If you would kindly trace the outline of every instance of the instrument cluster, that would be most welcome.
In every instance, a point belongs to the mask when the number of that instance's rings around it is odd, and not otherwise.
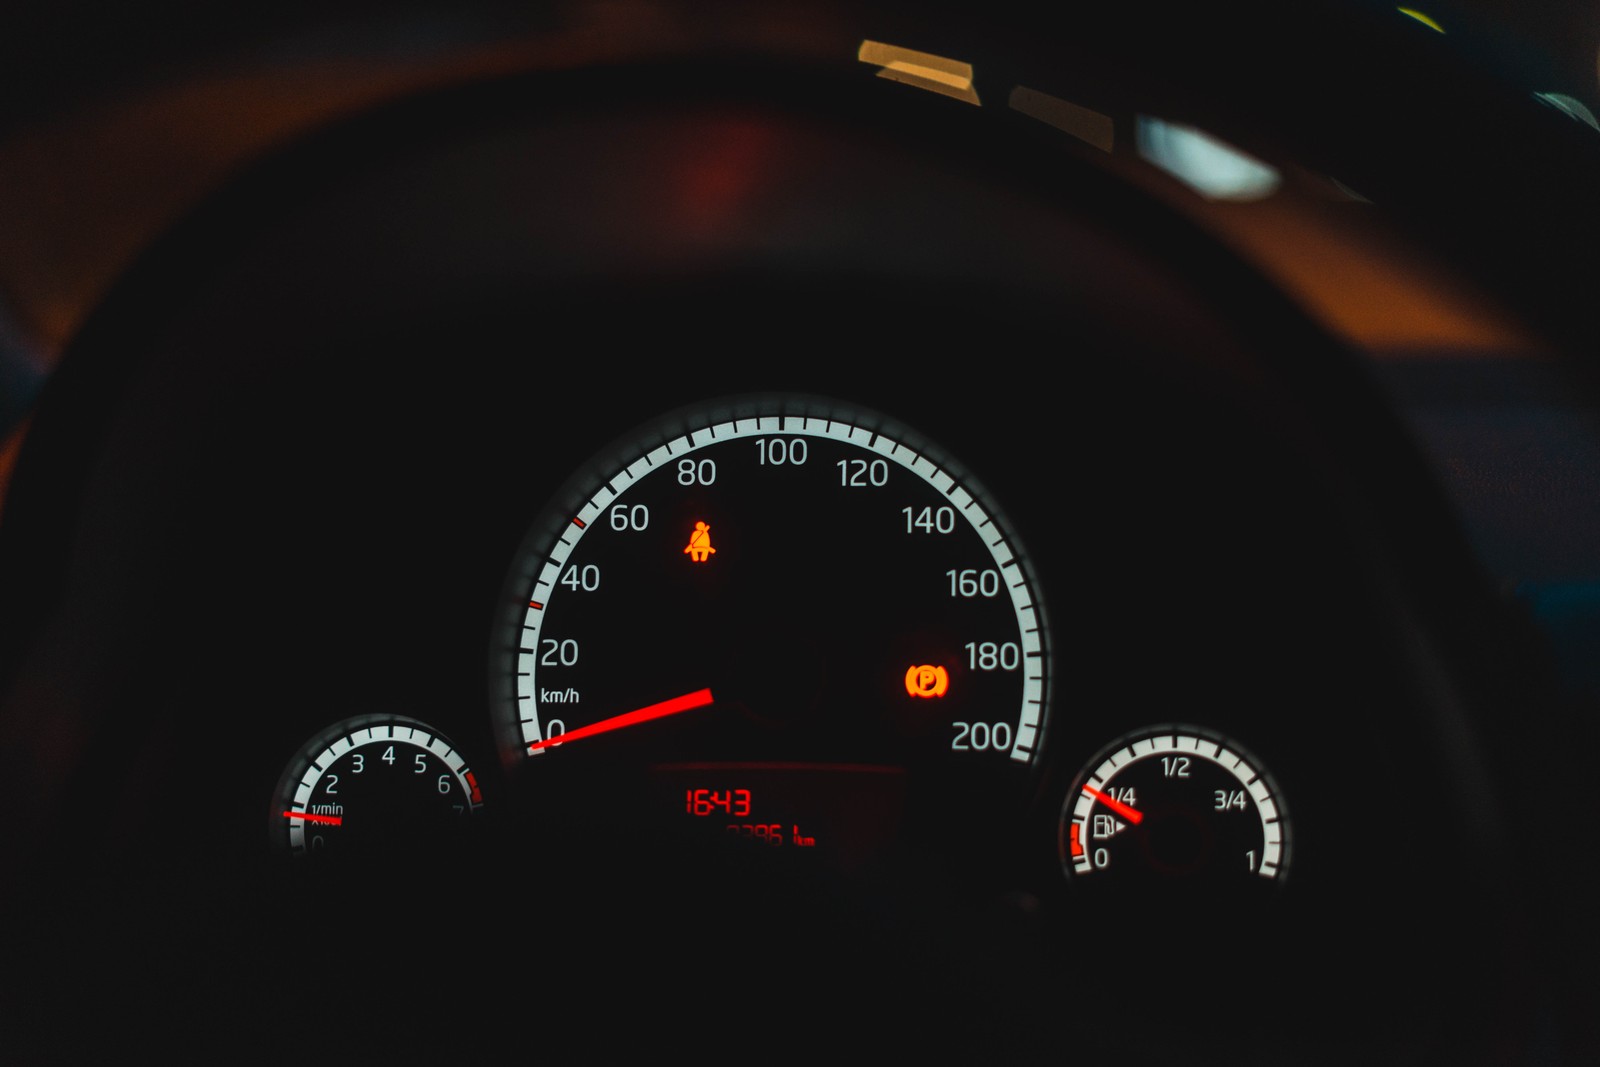
[[[1528,751],[1491,744],[1552,699],[1537,640],[1485,579],[1431,462],[1361,353],[1254,263],[1171,205],[1175,178],[1127,155],[1150,123],[1023,62],[984,68],[841,30],[852,47],[816,63],[749,55],[535,70],[401,100],[307,136],[242,173],[146,250],[77,334],[30,425],[0,540],[4,774],[13,795],[8,897],[42,922],[1,945],[43,1020],[72,1003],[123,1003],[132,1033],[156,1040],[179,1004],[231,1035],[343,1053],[442,1051],[577,1030],[605,1044],[826,1051],[862,1031],[906,1054],[1033,1060],[1073,1044],[1093,1056],[1266,1062],[1384,1048],[1468,1057],[1529,1032],[1538,1007],[1505,1004],[1543,970],[1521,958],[1528,888],[1482,858],[1506,830],[1505,775]],[[1332,198],[1338,184],[1285,169],[1275,177]]]

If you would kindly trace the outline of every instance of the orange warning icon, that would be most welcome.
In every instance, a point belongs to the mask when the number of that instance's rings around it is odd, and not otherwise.
[[[695,527],[688,544],[682,551],[690,556],[692,562],[701,563],[708,561],[710,555],[717,551],[711,544],[708,524],[702,521],[696,521]]]
[[[947,670],[943,666],[929,665],[913,665],[907,671],[905,677],[905,686],[908,694],[914,697],[930,698],[941,697],[948,691],[949,679]]]

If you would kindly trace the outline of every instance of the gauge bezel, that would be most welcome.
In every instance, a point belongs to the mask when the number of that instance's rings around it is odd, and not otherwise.
[[[1039,677],[1023,681],[1023,709],[1031,704],[1038,709],[1025,738],[1020,727],[1012,744],[1012,759],[1037,772],[1047,746],[1052,710],[1053,651],[1046,605],[1034,562],[1012,524],[980,479],[929,436],[898,419],[860,404],[802,392],[770,391],[714,399],[677,408],[609,442],[568,479],[531,525],[518,550],[504,585],[490,665],[494,724],[503,762],[509,774],[517,775],[529,761],[519,705],[518,675],[529,608],[528,591],[549,575],[551,549],[571,527],[573,515],[605,506],[593,504],[622,471],[675,442],[687,439],[692,450],[725,440],[706,433],[732,423],[756,422],[760,429],[738,431],[741,436],[782,431],[843,441],[866,448],[869,442],[830,434],[827,427],[850,426],[873,440],[891,441],[911,452],[911,458],[881,454],[958,500],[963,493],[997,532],[996,544],[1011,554],[996,561],[1015,565],[1023,579],[1021,596],[1012,595],[1018,630],[1030,643],[1025,654],[1039,665]],[[821,432],[807,425],[820,420],[825,426]],[[799,427],[785,427],[788,420],[801,420]],[[612,490],[606,503],[626,490]]]
[[[1128,731],[1099,749],[1076,774],[1061,802],[1057,822],[1057,847],[1062,873],[1070,885],[1088,883],[1095,872],[1085,848],[1081,863],[1071,852],[1070,827],[1083,827],[1095,801],[1084,794],[1084,785],[1097,780],[1103,783],[1129,767],[1168,752],[1194,755],[1215,765],[1236,778],[1248,790],[1263,828],[1263,857],[1257,873],[1261,881],[1280,886],[1286,883],[1290,872],[1294,833],[1288,805],[1276,780],[1262,761],[1247,747],[1219,731],[1186,723],[1160,723]],[[1115,756],[1126,749],[1130,757],[1118,764]],[[1271,840],[1269,827],[1277,827],[1279,840]],[[1104,774],[1109,765],[1114,773]]]
[[[308,783],[307,778],[322,757],[331,755],[336,760],[360,745],[380,740],[375,737],[334,751],[340,740],[350,740],[357,732],[383,726],[408,728],[413,736],[401,737],[391,735],[393,740],[437,757],[457,780],[469,801],[465,814],[470,815],[483,807],[481,788],[464,753],[446,734],[420,719],[400,714],[367,713],[340,720],[321,730],[299,748],[286,767],[273,791],[268,817],[269,839],[276,848],[300,858],[310,854],[303,840],[304,824],[290,823],[286,833],[283,813],[304,800],[302,794],[314,791],[315,783]],[[428,735],[428,743],[416,741],[416,733]],[[318,773],[318,779],[327,772],[325,766]]]

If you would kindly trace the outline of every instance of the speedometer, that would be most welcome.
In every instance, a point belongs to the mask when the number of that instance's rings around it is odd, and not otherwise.
[[[953,826],[952,809],[979,810],[1028,776],[1048,718],[1049,644],[1037,582],[1015,531],[977,481],[938,446],[875,412],[821,399],[788,397],[726,401],[683,412],[628,436],[594,460],[531,531],[509,584],[515,605],[500,669],[507,682],[502,743],[527,778],[558,777],[561,794],[543,796],[544,811],[623,804],[627,812],[765,847],[857,859],[890,841],[906,824]]]

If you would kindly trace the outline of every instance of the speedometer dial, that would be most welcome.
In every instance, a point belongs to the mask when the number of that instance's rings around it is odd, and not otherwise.
[[[858,857],[891,838],[903,818],[928,818],[956,793],[1025,776],[1038,751],[1047,715],[1048,640],[1036,584],[1014,530],[976,481],[936,446],[874,413],[826,401],[789,398],[724,402],[641,431],[599,457],[531,533],[512,583],[517,608],[503,734],[509,753],[536,778],[557,762],[580,768],[585,785],[682,825],[779,848]]]

